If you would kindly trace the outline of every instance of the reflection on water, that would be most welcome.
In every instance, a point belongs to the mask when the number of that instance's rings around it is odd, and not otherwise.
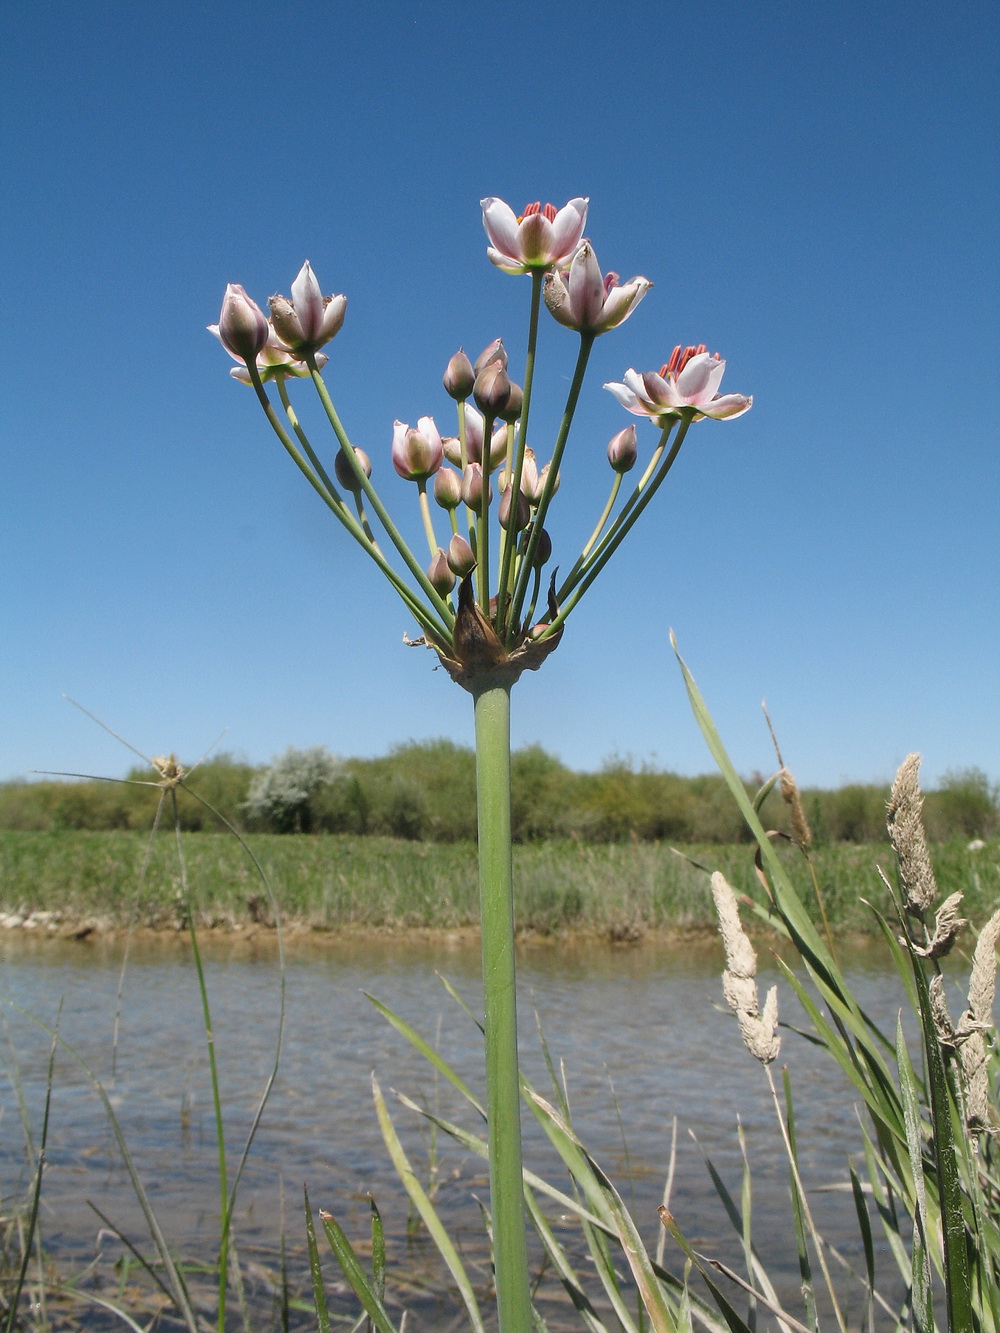
[[[520,1011],[524,1070],[540,1091],[550,1088],[534,1015],[564,1076],[578,1131],[618,1183],[653,1246],[675,1115],[680,1129],[671,1208],[695,1245],[739,1265],[739,1247],[705,1169],[704,1153],[739,1199],[742,1166],[736,1130],[739,1116],[753,1169],[755,1236],[792,1291],[797,1285],[785,1163],[763,1072],[742,1047],[729,1012],[721,1012],[721,954],[710,941],[677,946],[527,945],[520,955]],[[300,1250],[302,1185],[357,1238],[366,1233],[368,1190],[378,1199],[392,1242],[389,1267],[405,1263],[412,1283],[433,1260],[407,1247],[407,1205],[378,1132],[371,1100],[371,1075],[476,1130],[474,1117],[364,998],[368,990],[427,1035],[474,1090],[482,1093],[480,1032],[445,991],[434,971],[446,976],[475,1012],[481,1005],[478,948],[459,941],[406,938],[329,940],[292,950],[286,969],[287,1017],[280,1073],[254,1147],[237,1210],[236,1234],[247,1255],[273,1256],[282,1230]],[[5,996],[59,1031],[105,1082],[158,1215],[185,1257],[210,1252],[217,1241],[219,1202],[204,1032],[189,951],[183,939],[134,945],[126,978],[116,1072],[112,1080],[112,1042],[121,959],[120,946],[97,941],[63,945],[11,936],[0,945]],[[65,1052],[58,1057],[42,1224],[46,1245],[57,1254],[92,1257],[101,1225],[86,1203],[91,1200],[129,1235],[144,1242],[142,1220],[117,1157],[106,1117],[84,1071]],[[205,959],[231,1152],[239,1154],[274,1056],[280,983],[272,940],[209,945]],[[860,1135],[851,1097],[838,1070],[806,1041],[786,1030],[781,1059],[792,1071],[804,1179],[812,1189],[845,1180],[847,1154],[859,1152]],[[397,1126],[418,1171],[436,1184],[436,1203],[463,1237],[472,1267],[487,1276],[478,1203],[488,1192],[484,1163],[439,1139],[435,1145],[413,1115],[390,1099]],[[8,1005],[10,1040],[34,1133],[39,1122],[48,1057],[46,1035]],[[851,980],[862,1005],[893,1030],[900,991],[875,948],[852,950]],[[822,1190],[812,1197],[817,1222],[839,1249],[861,1258],[850,1195]],[[16,1097],[10,1084],[2,1089],[3,1139],[0,1184],[9,1196],[24,1160]],[[525,1123],[526,1164],[563,1186],[559,1164],[530,1115]],[[782,1018],[801,1022],[787,987],[782,988]],[[761,984],[774,981],[762,957]]]

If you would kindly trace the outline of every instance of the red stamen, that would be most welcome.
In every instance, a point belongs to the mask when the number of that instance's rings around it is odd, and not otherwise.
[[[680,374],[693,357],[704,353],[708,350],[704,343],[697,345],[690,345],[682,349],[680,345],[676,345],[667,364],[663,366],[660,371],[661,378],[671,375],[675,376]]]
[[[619,274],[610,271],[605,275],[604,282],[605,297],[612,291],[611,290],[619,285]]]
[[[537,201],[526,206],[522,215],[522,219],[540,212],[541,208],[540,202]]]
[[[550,203],[546,203],[542,211],[546,219],[550,222],[554,221],[557,214],[557,209]]]

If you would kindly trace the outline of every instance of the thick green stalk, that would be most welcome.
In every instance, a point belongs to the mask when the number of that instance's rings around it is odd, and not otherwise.
[[[510,777],[510,685],[492,685],[475,692],[479,853],[490,1181],[497,1302],[500,1333],[530,1333],[532,1326],[526,1247],[521,1154],[520,1099],[517,1046],[511,840]]]

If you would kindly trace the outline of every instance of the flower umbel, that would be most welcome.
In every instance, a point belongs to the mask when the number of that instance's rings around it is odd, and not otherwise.
[[[670,359],[658,372],[637,373],[633,368],[625,372],[623,383],[614,382],[603,385],[633,414],[648,417],[662,426],[684,415],[695,421],[703,418],[726,419],[741,415],[750,409],[753,399],[739,394],[718,395],[717,391],[727,363],[715,354],[709,354],[703,344],[699,346],[675,347]]]
[[[490,261],[504,272],[519,274],[568,264],[579,247],[586,221],[589,200],[584,197],[574,198],[558,211],[549,203],[542,206],[537,202],[528,205],[520,217],[516,216],[508,204],[494,196],[482,199],[483,223],[490,242],[487,253]]]

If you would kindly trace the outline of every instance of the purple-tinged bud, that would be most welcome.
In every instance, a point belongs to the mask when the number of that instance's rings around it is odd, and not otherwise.
[[[228,284],[224,297],[218,327],[220,340],[229,352],[237,358],[246,362],[254,362],[268,341],[270,330],[264,313],[249,296],[241,284]]]
[[[456,583],[456,576],[449,566],[446,554],[442,548],[438,547],[427,569],[427,575],[430,582],[437,592],[443,596],[449,595]]]
[[[316,350],[334,337],[343,325],[347,301],[344,295],[323,296],[318,282],[307,260],[302,266],[291,288],[291,300],[281,295],[272,296],[269,301],[272,325],[279,338],[293,351],[305,355]]]
[[[354,493],[358,493],[362,488],[360,482],[348,456],[342,448],[338,451],[335,461],[335,474],[337,479],[344,488]],[[370,479],[372,469],[371,463],[367,454],[359,448],[354,448],[354,454],[365,476]]]
[[[515,531],[521,531],[527,526],[530,519],[530,505],[524,493],[518,492],[516,506],[513,502],[513,488],[509,484],[502,492],[498,512],[498,520],[502,528],[509,529],[512,525]],[[512,522],[512,509],[513,511],[513,525]]]
[[[462,348],[450,359],[443,378],[443,384],[448,394],[457,401],[463,401],[469,397],[472,391],[475,378],[475,374],[471,362]]]
[[[552,551],[552,543],[547,531],[543,527],[540,533],[533,563],[533,568],[540,568],[544,566],[551,557]]]
[[[516,422],[521,413],[523,402],[523,389],[512,380],[510,396],[506,405],[498,414],[501,420],[508,424]]]
[[[477,512],[481,512],[484,482],[482,467],[479,463],[469,463],[465,469],[462,481],[462,499],[467,506]],[[492,501],[492,490],[487,479],[485,484],[487,488],[487,505]]]
[[[460,475],[449,468],[442,467],[435,475],[433,488],[435,501],[443,508],[447,510],[454,510],[462,502],[462,484]],[[448,442],[444,441],[445,447]]]
[[[637,441],[635,425],[629,425],[614,436],[609,443],[607,451],[608,460],[613,470],[619,474],[624,474],[631,470],[637,459]]]
[[[448,564],[451,569],[459,578],[463,578],[470,574],[477,564],[476,557],[468,541],[458,533],[451,538],[447,553]]]
[[[432,417],[425,416],[418,420],[417,429],[395,420],[392,447],[392,460],[397,473],[406,480],[423,481],[432,475],[441,467],[443,459],[443,444]]]
[[[482,351],[475,361],[473,368],[474,376],[478,376],[489,364],[497,363],[505,370],[507,365],[507,355],[501,339],[497,338]]]
[[[500,416],[509,402],[513,386],[504,368],[494,361],[477,374],[473,392],[476,404],[485,416],[493,418]]]
[[[547,463],[539,473],[539,486],[538,495],[539,499],[544,488],[551,468],[551,463]],[[559,488],[561,480],[561,474],[557,473],[551,491],[551,495],[555,495]]]

